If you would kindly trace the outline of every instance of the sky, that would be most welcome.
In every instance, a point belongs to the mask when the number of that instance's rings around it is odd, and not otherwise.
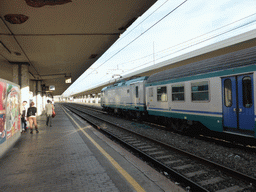
[[[133,23],[106,52],[88,69],[61,95],[65,97],[94,88],[107,82],[113,82],[117,79],[139,69],[155,65],[164,61],[218,42],[252,30],[256,29],[256,0],[220,0],[222,1],[210,0],[158,0],[153,6]]]

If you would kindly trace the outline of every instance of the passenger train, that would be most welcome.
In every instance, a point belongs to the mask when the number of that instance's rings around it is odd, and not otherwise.
[[[242,50],[178,67],[154,74],[148,77],[144,77],[128,80],[122,80],[112,85],[102,89],[101,105],[103,110],[119,114],[129,115],[133,115],[139,118],[144,117],[144,118],[155,119],[174,129],[182,131],[194,131],[199,132],[206,128],[211,131],[216,132],[249,137],[256,138],[256,106],[254,103],[256,95],[256,47],[246,49]]]

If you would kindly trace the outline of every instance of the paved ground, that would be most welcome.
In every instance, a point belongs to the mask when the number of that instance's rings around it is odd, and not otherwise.
[[[91,191],[114,192],[120,191],[124,192],[137,191],[128,179],[125,179],[120,173],[106,157],[91,141],[88,137],[89,136],[118,163],[124,171],[134,179],[140,187],[146,191],[183,191],[164,177],[149,167],[141,161],[112,142],[96,131],[80,119],[73,116],[77,124],[74,123],[58,104],[56,104],[56,112],[57,116],[53,119],[53,126],[48,128],[45,124],[45,116],[38,117],[39,133],[30,134],[30,132],[22,133],[21,138],[16,144],[0,161],[0,191],[8,192],[37,191]],[[80,127],[82,127],[86,134],[76,128],[78,123]]]

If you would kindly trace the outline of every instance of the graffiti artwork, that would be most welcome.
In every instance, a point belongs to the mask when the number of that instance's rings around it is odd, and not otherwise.
[[[6,102],[6,83],[4,82],[0,82],[0,144],[4,142],[5,142],[6,138],[6,133],[5,122],[6,112],[5,108]]]
[[[7,84],[7,92],[6,118],[6,125],[7,139],[14,135],[16,132],[20,130],[20,118],[19,107],[20,109],[19,102],[19,98],[20,94],[19,92],[19,88],[13,85],[9,84]]]

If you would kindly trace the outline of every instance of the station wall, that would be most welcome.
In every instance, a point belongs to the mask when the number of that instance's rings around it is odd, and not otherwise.
[[[20,91],[20,86],[9,81],[2,79],[0,79],[0,158],[13,146],[20,137],[21,135],[21,128],[20,107],[21,102]]]

